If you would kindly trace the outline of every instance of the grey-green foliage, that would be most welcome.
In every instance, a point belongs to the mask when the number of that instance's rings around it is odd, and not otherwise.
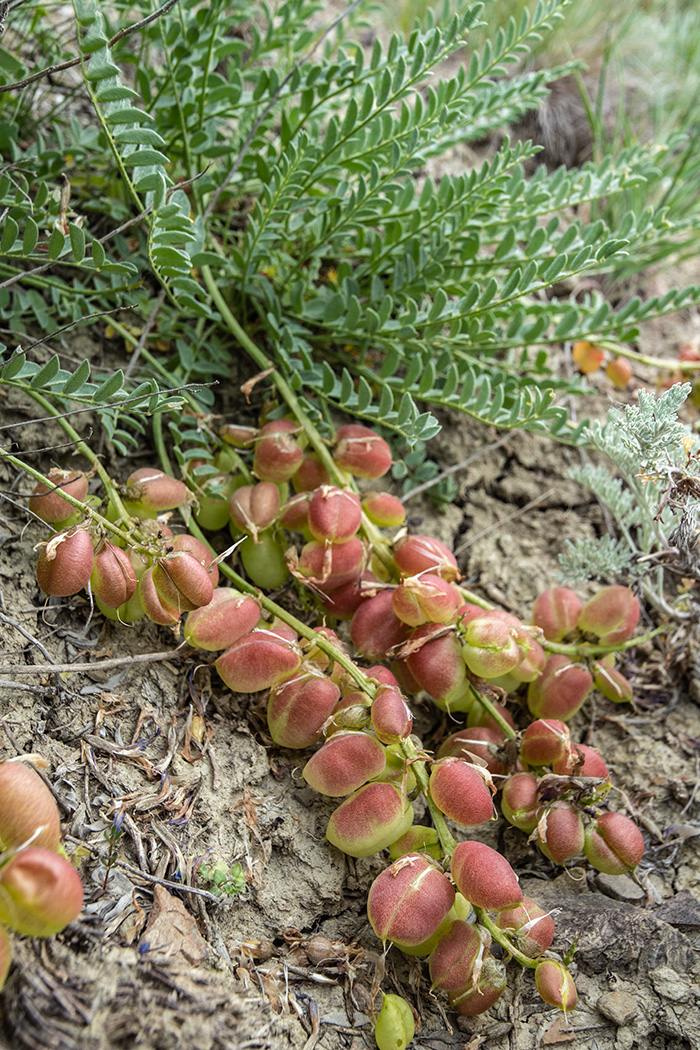
[[[635,574],[635,567],[629,547],[625,541],[606,534],[600,538],[578,537],[574,540],[566,540],[563,551],[559,556],[562,582],[567,585],[574,585],[593,580],[603,582],[612,582],[622,577],[629,581]]]
[[[166,296],[157,324],[175,348],[167,367],[174,383],[228,373],[218,346],[238,352],[207,282],[207,273],[223,292],[228,308],[315,416],[328,424],[335,410],[384,426],[409,447],[422,446],[438,429],[430,409],[445,406],[501,428],[524,427],[570,441],[582,441],[585,425],[573,426],[557,396],[585,390],[583,381],[563,381],[550,370],[547,348],[574,338],[631,340],[644,320],[700,301],[700,289],[688,288],[614,307],[598,292],[576,299],[551,293],[579,275],[604,273],[674,230],[667,216],[645,209],[622,216],[615,228],[571,217],[596,199],[609,199],[645,180],[651,152],[641,147],[572,171],[523,170],[536,153],[532,145],[507,140],[487,161],[458,173],[444,169],[441,158],[542,102],[549,82],[567,69],[518,72],[518,62],[563,16],[567,0],[544,0],[505,23],[477,53],[468,51],[469,30],[479,22],[483,4],[458,2],[408,35],[365,47],[350,17],[325,33],[323,5],[315,0],[291,0],[275,8],[245,0],[176,5],[132,34],[112,42],[134,19],[153,13],[145,0],[102,5],[93,0],[74,0],[75,34],[81,62],[83,105],[38,132],[27,150],[18,120],[0,123],[11,161],[0,173],[0,206],[8,210],[0,251],[0,302],[16,331],[37,321],[48,334],[63,322],[120,304],[147,316],[159,288]],[[51,181],[67,166],[74,194],[64,215]],[[12,117],[12,92],[0,95],[0,106]]]

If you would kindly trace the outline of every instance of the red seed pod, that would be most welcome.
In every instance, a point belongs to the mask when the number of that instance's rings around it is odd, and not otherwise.
[[[616,703],[631,702],[633,695],[632,685],[626,677],[603,660],[593,662],[594,676],[594,686],[608,699]]]
[[[424,856],[417,853],[410,853],[394,862],[375,879],[370,889],[367,902],[367,915],[376,935],[383,942],[389,940],[401,947],[412,947],[422,944],[438,929],[454,904],[455,892],[447,877]]]
[[[115,609],[129,601],[135,593],[137,584],[136,574],[127,552],[106,541],[96,554],[90,580],[91,589],[96,598],[105,606]]]
[[[323,651],[317,643],[307,640],[301,644],[305,650],[305,660],[323,671],[327,671],[330,666],[331,670],[330,677],[339,685],[339,676],[345,674],[344,670],[339,664],[335,664],[331,667],[331,660],[327,653]],[[347,655],[347,648],[335,632],[330,628],[324,626],[313,628],[314,633],[331,644],[343,654]]]
[[[74,595],[87,586],[94,565],[94,553],[92,541],[88,532],[80,527],[54,535],[42,548],[37,559],[36,575],[41,591],[50,596],[66,597]]]
[[[541,677],[529,685],[527,697],[528,709],[537,718],[554,718],[563,721],[569,720],[581,707],[593,687],[593,678],[589,671],[580,664],[572,663],[569,657],[562,655],[554,655],[548,659]]]
[[[484,943],[475,926],[458,919],[439,941],[429,958],[429,966],[432,988],[442,990],[452,999],[461,995],[472,983],[476,964],[480,964],[488,945]]]
[[[410,853],[423,853],[438,860],[442,854],[437,831],[432,827],[413,825],[406,833],[390,845],[389,850],[392,861],[396,860]]]
[[[270,734],[277,746],[298,749],[310,747],[319,740],[326,724],[337,704],[340,694],[337,685],[311,665],[304,665],[297,676],[284,681],[273,688],[268,701],[267,718]]]
[[[366,516],[372,523],[384,528],[400,526],[404,523],[406,516],[405,508],[397,497],[383,492],[372,492],[365,496],[362,502],[362,508]]]
[[[614,875],[625,873],[635,868],[642,858],[644,851],[643,837],[635,824],[623,814],[615,812],[607,812],[598,817],[595,823],[586,829],[584,851],[587,858],[596,869],[604,873]]]
[[[627,387],[632,378],[632,368],[628,360],[621,357],[616,357],[606,365],[606,376],[610,379],[614,386],[620,389]]]
[[[494,817],[491,787],[492,783],[489,772],[460,758],[446,758],[438,761],[431,767],[430,782],[430,792],[434,802],[447,817],[462,826],[471,827],[487,822]]]
[[[51,793],[34,769],[18,761],[0,762],[0,852],[19,848],[31,840],[31,845],[57,851],[61,844],[61,832],[58,808]]]
[[[368,781],[378,777],[385,768],[385,750],[377,740],[363,732],[346,731],[334,734],[312,757],[305,765],[302,774],[310,786],[320,793],[332,797],[343,797],[355,791]]]
[[[350,630],[353,643],[360,653],[369,660],[382,660],[394,649],[402,644],[408,636],[408,628],[395,616],[392,606],[392,595],[390,591],[380,591],[377,595],[362,603],[353,616]]]
[[[253,468],[256,475],[263,481],[278,482],[288,481],[298,471],[303,459],[303,452],[294,435],[300,430],[298,424],[288,419],[281,419],[265,424],[259,431],[256,441]]]
[[[433,572],[449,582],[453,582],[462,578],[454,554],[441,542],[431,537],[416,534],[402,537],[394,544],[394,558],[401,573],[406,576],[414,576],[424,572]]]
[[[315,452],[306,451],[298,469],[291,479],[294,489],[297,493],[312,492],[321,486],[330,484],[330,476],[326,467]]]
[[[399,689],[400,685],[398,680],[391,670],[381,665],[374,665],[365,669],[364,672],[367,677],[376,681],[383,685],[392,686]]]
[[[530,724],[524,732],[520,749],[520,758],[526,765],[535,766],[551,765],[555,762],[567,759],[571,751],[571,737],[568,727],[561,721],[554,719],[538,719]]]
[[[616,645],[630,638],[639,621],[640,609],[638,600],[628,587],[615,585],[601,589],[584,605],[578,619],[578,627],[582,632],[593,635],[599,639],[601,645]]]
[[[384,849],[406,832],[413,822],[413,809],[405,795],[391,783],[375,782],[362,787],[342,803],[330,817],[325,836],[331,844],[352,857],[367,857]]]
[[[576,1007],[578,998],[576,988],[572,977],[569,971],[560,961],[550,959],[540,961],[535,970],[535,978],[537,989],[541,998],[548,1004],[558,1008],[566,1013]]]
[[[336,443],[333,449],[333,458],[339,466],[355,476],[365,478],[380,478],[390,470],[392,463],[391,451],[386,441],[372,430],[360,425],[351,424],[340,427],[337,431],[335,438]]]
[[[498,915],[498,928],[515,935],[516,945],[528,958],[536,958],[549,948],[553,940],[555,932],[555,923],[550,915],[529,897],[524,897],[520,904],[502,910]]]
[[[418,576],[405,578],[392,594],[392,607],[396,616],[409,626],[416,627],[426,623],[448,623],[454,621],[457,607],[459,603],[459,594],[453,586],[437,574],[425,573]]]
[[[185,552],[189,554],[204,567],[209,575],[213,588],[217,587],[219,580],[219,572],[218,567],[212,564],[215,558],[208,546],[197,538],[188,534],[178,534],[168,543],[168,547],[175,551]]]
[[[501,810],[503,815],[513,826],[527,833],[533,832],[541,815],[540,803],[538,795],[538,782],[532,773],[520,772],[514,774],[506,780],[503,786],[501,802]]]
[[[380,686],[377,690],[371,708],[372,727],[379,740],[386,744],[396,743],[407,738],[411,734],[413,723],[413,718],[409,707],[399,690],[393,686]]]
[[[607,779],[609,775],[609,771],[603,758],[597,750],[585,744],[572,744],[570,753],[552,764],[552,771],[558,775],[571,775]]]
[[[311,541],[303,547],[299,557],[299,572],[313,584],[322,589],[327,593],[331,593],[343,586],[359,579],[361,575],[365,552],[362,542],[357,536],[341,544],[324,543],[319,541]]]
[[[158,560],[152,571],[154,585],[161,599],[165,604],[183,611],[189,611],[209,604],[213,594],[212,580],[206,568],[194,557],[186,551],[175,551],[166,557]]]
[[[542,628],[545,638],[549,641],[560,642],[569,634],[576,629],[579,616],[583,607],[581,600],[572,590],[562,587],[555,587],[542,592],[534,601],[532,611],[533,623]]]
[[[308,509],[311,496],[310,492],[301,492],[286,501],[279,511],[279,524],[287,530],[302,532],[306,537],[310,536],[308,529]]]
[[[231,588],[218,588],[213,591],[212,600],[208,605],[190,612],[185,623],[184,635],[191,646],[209,651],[219,651],[227,648],[248,634],[256,625],[260,617],[260,608],[251,597],[245,596]]]
[[[271,687],[285,680],[296,672],[301,662],[301,654],[296,646],[267,629],[256,629],[229,648],[214,662],[217,671],[224,682],[233,692],[252,693]]]
[[[176,508],[189,500],[189,492],[184,482],[179,481],[157,468],[151,467],[145,467],[137,470],[128,477],[126,484],[126,497],[128,501],[149,512],[158,513]]]
[[[79,915],[83,902],[83,887],[79,876],[68,860],[56,853],[39,847],[30,847],[19,852],[0,869],[0,921],[15,931],[26,936],[47,937],[59,932]]]
[[[270,481],[264,481],[256,484],[243,486],[234,491],[229,500],[229,508],[231,519],[242,531],[248,532],[256,539],[259,532],[267,528],[277,519],[280,506],[280,491],[277,485]]]
[[[461,995],[453,999],[452,1004],[460,1015],[469,1017],[476,1016],[483,1013],[492,1006],[499,999],[506,987],[506,972],[504,964],[488,954],[484,960],[478,982],[464,991]]]
[[[153,567],[147,569],[139,581],[137,593],[141,604],[147,617],[157,624],[168,626],[177,622],[182,614],[182,610],[165,602],[156,589],[153,579]]]
[[[584,827],[579,812],[566,802],[556,802],[547,808],[537,825],[535,832],[537,844],[542,853],[557,864],[564,864],[583,850],[584,844]]]
[[[452,632],[439,637],[431,638],[405,658],[405,664],[420,689],[427,691],[440,708],[452,711],[467,711],[473,704],[473,697],[469,687],[459,641]],[[412,643],[431,636],[436,631],[436,625],[428,624],[416,629],[411,636]]]
[[[461,894],[475,906],[497,911],[521,901],[523,896],[517,876],[508,861],[497,851],[479,842],[467,841],[458,844],[452,856],[451,866],[452,876]]]
[[[73,507],[60,494],[64,492],[82,502],[86,499],[88,488],[88,480],[85,473],[52,468],[46,477],[49,484],[38,483],[28,503],[29,510],[44,521],[51,524],[60,524],[68,520],[75,512]]]
[[[259,433],[259,431],[256,427],[242,425],[228,424],[220,427],[217,432],[219,437],[225,442],[235,447],[246,448],[251,447]]]
[[[308,509],[308,525],[311,533],[317,540],[342,544],[354,537],[360,526],[362,518],[362,510],[359,498],[352,492],[329,485],[323,485],[312,494]]]
[[[509,673],[519,666],[530,648],[530,640],[519,620],[500,610],[485,610],[468,621],[462,629],[464,644],[462,648],[462,656],[469,670],[474,674],[487,679],[496,678]]]
[[[481,760],[492,776],[502,776],[506,770],[505,765],[495,757],[495,753],[504,740],[503,733],[498,729],[492,729],[485,727],[466,728],[453,734],[444,741],[438,752],[438,758],[452,757],[465,759],[468,761]]]
[[[2,990],[9,972],[12,959],[12,943],[6,930],[0,926],[0,990]]]
[[[529,682],[537,680],[541,675],[546,665],[547,657],[546,653],[542,646],[535,640],[530,638],[528,640],[529,650],[525,655],[520,663],[509,673],[510,677],[518,683]]]
[[[350,619],[361,605],[377,593],[376,589],[371,586],[378,582],[374,573],[368,570],[364,570],[359,577],[344,585],[325,594],[321,601],[322,606],[329,614],[339,619]]]

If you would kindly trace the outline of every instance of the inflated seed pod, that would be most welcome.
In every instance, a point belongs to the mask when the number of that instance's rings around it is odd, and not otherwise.
[[[85,474],[81,472],[62,470],[58,468],[52,468],[46,477],[49,484],[38,483],[28,503],[29,510],[44,521],[51,524],[60,524],[68,520],[74,514],[74,508],[62,497],[63,492],[82,502],[86,499],[88,488],[88,480]]]
[[[0,852],[16,849],[31,840],[31,844],[55,851],[59,849],[61,842],[60,814],[53,796],[36,771],[26,764],[16,761],[0,762]]]
[[[86,530],[78,527],[54,536],[42,548],[37,559],[36,576],[41,590],[48,596],[66,597],[74,595],[87,586],[94,565],[94,553],[92,539]]]
[[[425,943],[440,926],[454,904],[455,898],[454,888],[444,874],[426,857],[416,852],[403,856],[388,867],[375,879],[370,889],[367,901],[367,914],[376,936],[385,943],[388,939],[400,947],[412,947]]]
[[[209,604],[213,594],[212,579],[206,568],[187,551],[175,551],[166,557],[158,560],[152,570],[153,583],[161,599],[165,604],[183,611],[189,611]]]
[[[79,915],[83,902],[83,887],[79,876],[68,860],[53,851],[39,847],[29,847],[20,851],[0,868],[0,921],[15,931],[26,936],[47,937],[60,931]]]
[[[355,476],[365,478],[380,478],[390,470],[392,463],[391,451],[386,441],[371,429],[361,425],[349,424],[339,428],[336,433],[336,441],[333,451],[333,457],[337,464]]]
[[[327,841],[352,857],[367,857],[384,849],[406,832],[413,822],[413,809],[405,795],[391,783],[375,782],[363,786],[340,805],[331,816],[326,831]]]
[[[474,841],[459,842],[452,856],[451,871],[456,885],[462,895],[475,906],[491,910],[498,910],[520,902],[523,896],[516,874],[506,859],[498,852],[485,844]]]
[[[213,591],[212,600],[208,605],[192,611],[188,614],[184,629],[185,638],[192,646],[209,651],[216,651],[226,649],[245,636],[256,626],[260,617],[260,610],[258,605],[251,597],[243,595],[231,588],[218,588]]]
[[[136,574],[128,553],[106,540],[95,555],[93,568],[90,577],[92,592],[102,605],[115,609],[129,601],[135,595],[137,584]]]
[[[362,518],[362,511],[359,498],[350,491],[329,485],[323,485],[313,493],[308,506],[308,528],[316,540],[338,544],[345,543],[357,534]]]
[[[128,478],[126,484],[126,499],[139,509],[155,514],[176,508],[190,499],[189,491],[185,483],[174,478],[157,468],[145,467],[133,472]]]
[[[288,419],[280,419],[265,424],[259,431],[255,441],[255,450],[253,466],[254,473],[263,481],[278,482],[288,481],[297,472],[303,460],[303,452],[295,436],[299,430],[298,424]]]
[[[308,784],[320,793],[332,797],[344,797],[380,775],[385,767],[385,750],[378,740],[363,732],[346,731],[336,733],[311,757],[301,772]]]

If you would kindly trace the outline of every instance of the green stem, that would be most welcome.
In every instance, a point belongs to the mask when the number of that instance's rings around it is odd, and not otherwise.
[[[474,685],[470,685],[471,691],[478,701],[496,723],[503,733],[506,739],[515,739],[516,733],[506,720],[493,702],[486,697],[480,694]]]
[[[420,760],[420,754],[412,740],[409,738],[401,741],[401,749],[406,760],[410,763],[410,767],[422,792],[426,798],[435,829],[437,833],[443,853],[443,860],[448,861],[457,845],[456,841],[449,831],[443,814],[438,808],[432,798],[429,787],[429,778],[425,761]]]
[[[589,643],[557,643],[544,640],[541,644],[546,651],[556,654],[568,655],[574,659],[597,658],[612,653],[623,652],[646,642],[668,630],[668,625],[662,625],[643,635],[632,637],[623,642],[606,646]]]
[[[498,943],[517,961],[524,967],[528,968],[535,969],[537,965],[537,960],[531,959],[515,947],[509,937],[492,920],[485,909],[474,906],[474,908],[479,924],[486,928],[494,940]]]

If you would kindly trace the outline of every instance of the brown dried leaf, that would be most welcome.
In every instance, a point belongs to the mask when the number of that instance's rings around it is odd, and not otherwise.
[[[199,964],[207,955],[207,946],[198,929],[195,919],[186,909],[182,901],[170,894],[164,887],[157,885],[154,891],[154,901],[140,945],[142,949],[166,959],[174,966],[188,969]]]
[[[564,1015],[557,1019],[543,1035],[541,1041],[541,1045],[546,1046],[570,1042],[574,1040],[575,1034],[571,1028],[569,1020]]]

